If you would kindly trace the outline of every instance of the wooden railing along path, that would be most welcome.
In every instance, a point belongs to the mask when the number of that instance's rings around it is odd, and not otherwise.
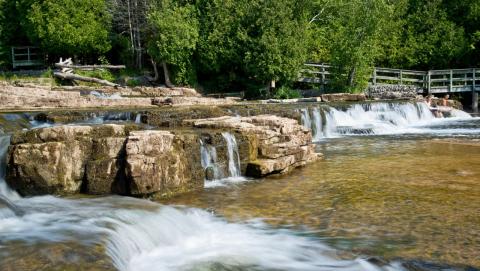
[[[20,68],[18,67],[23,67],[40,66],[44,64],[40,56],[39,48],[30,46],[23,46],[21,47],[12,47],[11,50],[12,63],[13,69]]]
[[[375,67],[369,82],[370,85],[414,85],[418,87],[419,93],[426,94],[452,93],[465,92],[472,92],[472,109],[478,109],[478,97],[480,90],[480,69],[473,68],[463,69],[433,70],[425,71],[405,70],[401,69],[381,68]],[[327,85],[331,79],[331,72],[332,66],[327,64],[306,63],[305,68],[301,71],[297,81],[302,82]]]
[[[397,84],[406,85],[415,85],[419,87],[423,93],[446,93],[457,92],[480,91],[480,69],[471,68],[467,69],[434,70],[426,71],[422,71],[382,68],[374,68],[370,81],[370,85],[393,85]],[[301,72],[298,81],[302,82],[324,84],[328,84],[331,77],[331,66],[327,64],[319,64],[307,63]]]

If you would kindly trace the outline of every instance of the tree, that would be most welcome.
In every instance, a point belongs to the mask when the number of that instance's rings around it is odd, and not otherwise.
[[[199,35],[198,28],[198,22],[195,11],[194,6],[189,4],[181,5],[170,0],[161,0],[158,5],[150,10],[147,17],[150,35],[147,44],[148,54],[153,58],[155,62],[161,63],[164,71],[165,83],[167,87],[172,87],[168,66],[172,65],[180,69],[180,73],[185,73],[188,68],[189,59],[193,54],[196,47]]]
[[[323,52],[324,62],[330,62],[333,68],[332,81],[333,88],[337,90],[352,91],[362,91],[366,86],[376,59],[380,56],[383,50],[383,45],[385,40],[393,28],[393,24],[390,18],[394,17],[393,6],[385,0],[345,0],[333,1],[325,0],[317,2],[317,9],[321,11],[315,15],[311,21],[318,29],[312,32],[324,34],[319,38],[321,42],[316,44],[324,47]],[[322,50],[317,48],[317,52]]]
[[[41,1],[34,1],[27,13],[25,22],[26,32],[31,42],[39,44],[45,52],[58,55],[100,55],[106,53],[111,47],[109,39],[109,34],[111,18],[107,11],[107,7],[104,0],[91,0],[87,1],[79,0],[43,0]]]
[[[459,65],[458,61],[463,57],[467,49],[467,42],[463,27],[457,25],[449,19],[446,10],[443,6],[441,0],[422,1],[418,0],[410,0],[406,18],[406,26],[404,31],[403,44],[404,67],[421,69],[448,68]]]
[[[12,46],[27,45],[31,44],[24,30],[24,26],[26,22],[26,16],[19,16],[19,14],[26,15],[33,0],[18,0],[14,1],[8,0],[0,0],[0,58],[4,65],[11,61],[10,48]]]
[[[289,81],[297,76],[297,72],[301,67],[306,58],[306,48],[303,43],[305,36],[306,26],[305,5],[306,1],[289,1],[285,0],[271,1],[243,0],[202,0],[197,2],[201,17],[199,48],[197,52],[197,60],[199,64],[200,79],[210,79],[216,83],[223,82],[221,89],[233,90],[252,87],[253,91],[252,96],[258,96],[258,89],[264,86],[272,80]]]
[[[152,5],[151,0],[108,0],[110,11],[112,15],[114,27],[117,35],[128,38],[129,42],[128,50],[133,60],[134,65],[140,70],[143,66],[143,57],[146,51],[145,48],[145,33],[147,25],[147,16],[149,8]]]

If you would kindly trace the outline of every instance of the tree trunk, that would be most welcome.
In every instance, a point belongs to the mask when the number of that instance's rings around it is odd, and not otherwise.
[[[169,73],[166,62],[164,61],[162,62],[163,72],[164,70],[165,83],[166,87],[171,88],[173,88],[174,87],[170,80]]]
[[[55,63],[55,67],[60,68],[78,69],[83,70],[103,69],[124,69],[127,67],[124,65],[77,65],[71,64]]]
[[[96,83],[107,86],[113,87],[117,87],[120,85],[107,81],[108,80],[97,79],[99,78],[87,77],[73,74],[58,72],[54,72],[54,76],[62,79],[71,80],[75,80],[87,82]]]
[[[353,67],[350,72],[348,78],[348,86],[353,87],[354,85],[356,73],[356,67]]]
[[[132,22],[132,18],[131,7],[130,0],[127,0],[127,5],[128,19],[129,31],[131,43],[131,46],[132,54],[135,54],[135,48],[133,32]]]
[[[151,61],[154,71],[154,77],[149,79],[149,80],[153,82],[157,82],[159,80],[159,76],[157,64],[152,58]]]

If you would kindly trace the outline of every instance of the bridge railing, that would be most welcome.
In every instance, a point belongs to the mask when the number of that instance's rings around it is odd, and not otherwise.
[[[375,85],[390,85],[394,84],[409,85],[415,85],[425,90],[429,93],[464,92],[467,91],[480,91],[480,69],[471,68],[467,69],[434,70],[426,71],[406,70],[400,69],[382,68],[376,67],[373,71],[370,80],[370,84]],[[324,85],[329,83],[332,75],[331,70],[333,66],[326,64],[306,63],[300,73],[298,82],[317,83]]]
[[[428,73],[423,71],[407,70],[398,69],[382,68],[374,68],[371,79],[371,84],[375,85],[380,84],[391,84],[412,85],[416,85],[421,87],[425,87],[425,80]]]
[[[41,56],[39,48],[30,46],[24,46],[20,47],[12,47],[11,49],[12,65],[14,69],[21,67],[35,66],[39,66],[43,65],[43,61],[41,60]]]
[[[323,85],[328,84],[331,77],[331,65],[320,63],[322,64],[311,63],[307,63],[303,66],[305,67],[300,72],[298,81],[300,82],[321,84]]]

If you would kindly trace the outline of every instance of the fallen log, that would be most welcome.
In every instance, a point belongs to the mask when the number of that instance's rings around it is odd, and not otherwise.
[[[84,70],[103,69],[124,69],[127,67],[124,65],[79,65],[69,64],[59,63],[55,63],[55,66],[58,68],[62,68],[77,69]]]
[[[60,78],[60,79],[71,80],[83,81],[86,82],[95,83],[107,86],[113,87],[117,87],[120,85],[111,82],[109,81],[91,77],[87,77],[69,73],[58,72],[54,72],[54,76]]]

